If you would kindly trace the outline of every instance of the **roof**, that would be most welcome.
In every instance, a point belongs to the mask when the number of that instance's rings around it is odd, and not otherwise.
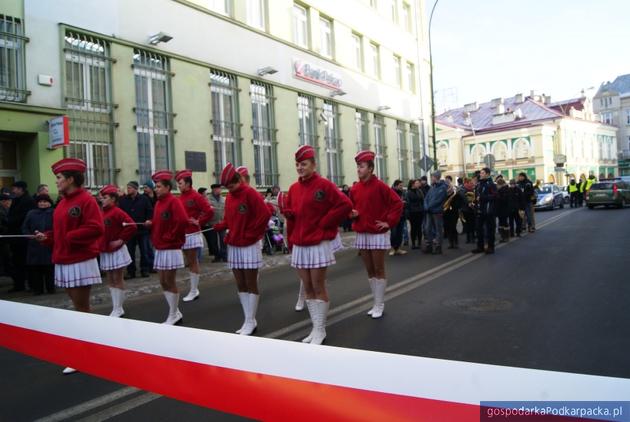
[[[567,116],[570,116],[570,111],[572,107],[576,110],[581,111],[584,109],[584,102],[585,98],[583,97],[581,98],[575,98],[562,101],[554,102],[549,104],[549,108],[559,112]]]
[[[523,116],[507,123],[493,124],[493,118],[496,112],[496,107],[490,102],[479,104],[477,111],[470,112],[470,122],[468,119],[468,114],[463,107],[447,111],[436,117],[438,122],[447,126],[456,127],[472,130],[476,133],[487,132],[530,126],[535,122],[550,120],[565,116],[566,115],[526,96],[523,102],[517,103],[515,97],[503,99],[503,102],[506,112],[510,111],[515,112],[520,109]]]
[[[595,96],[598,97],[607,92],[617,93],[618,95],[630,94],[630,74],[617,76],[613,82],[607,81],[609,82],[602,83]]]

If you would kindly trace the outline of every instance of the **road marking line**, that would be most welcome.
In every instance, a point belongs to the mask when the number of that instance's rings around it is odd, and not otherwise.
[[[485,254],[471,255],[467,253],[461,256],[390,286],[386,289],[386,301],[390,300],[424,285],[433,280],[485,256]],[[131,387],[127,387],[113,393],[91,400],[38,420],[37,422],[50,422],[63,420],[64,418],[50,419],[59,415],[66,415],[65,418],[82,414],[101,406],[141,390]],[[103,421],[124,413],[162,397],[154,393],[144,392],[138,396],[111,407],[95,414],[86,416],[82,421]],[[330,326],[367,310],[372,296],[368,294],[352,301],[339,306],[329,311],[328,325]],[[302,333],[310,324],[310,319],[307,319],[262,336],[268,338],[276,338],[289,337],[297,339],[302,337]],[[537,228],[541,229],[579,210],[574,209],[550,218],[539,224]],[[497,249],[524,238],[530,234],[526,234],[519,238],[513,238],[507,243],[503,243],[496,246]],[[114,399],[116,393],[122,394]],[[129,393],[124,390],[134,390]]]

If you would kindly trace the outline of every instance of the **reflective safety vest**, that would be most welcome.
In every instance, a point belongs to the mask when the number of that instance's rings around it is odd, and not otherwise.
[[[569,193],[573,193],[578,191],[578,185],[576,184],[569,184],[568,189]]]
[[[588,191],[590,190],[592,185],[595,181],[595,179],[588,179],[586,183],[586,191]]]
[[[578,183],[579,188],[579,192],[581,193],[585,192],[586,182],[587,181],[580,181],[582,182]]]

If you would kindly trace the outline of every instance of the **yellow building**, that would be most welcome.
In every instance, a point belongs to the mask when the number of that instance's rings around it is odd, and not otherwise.
[[[569,178],[592,174],[599,178],[618,175],[616,128],[600,122],[598,116],[592,112],[592,99],[585,97],[552,103],[550,97],[537,95],[533,92],[528,97],[519,94],[509,98],[497,98],[482,104],[472,103],[460,108],[445,112],[436,118],[438,128],[436,145],[439,168],[444,173],[459,177],[468,176],[490,163],[494,173],[502,174],[507,178],[514,178],[521,172],[527,173],[530,179],[566,185]]]

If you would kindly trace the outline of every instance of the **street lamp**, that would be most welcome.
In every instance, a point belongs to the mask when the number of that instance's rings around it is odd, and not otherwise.
[[[433,151],[433,156],[434,166],[437,171],[437,157],[436,140],[435,117],[434,91],[433,84],[433,70],[432,53],[431,32],[431,28],[434,11],[439,1],[440,0],[436,0],[432,8],[430,15],[428,31],[429,51],[430,79],[431,110],[431,123]]]

